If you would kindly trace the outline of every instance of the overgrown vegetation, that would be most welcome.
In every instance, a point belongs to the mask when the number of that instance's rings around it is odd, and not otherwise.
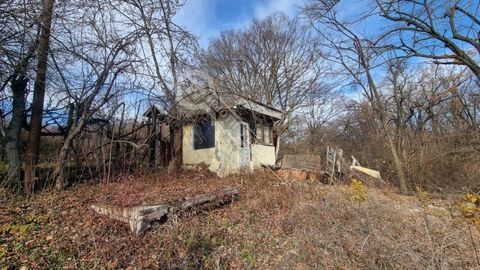
[[[161,174],[132,179],[126,178],[117,183],[77,186],[58,193],[44,192],[26,201],[19,197],[10,198],[1,204],[1,240],[0,265],[8,267],[39,269],[64,267],[86,269],[102,266],[110,269],[117,268],[208,269],[231,268],[258,269],[293,269],[343,268],[354,269],[377,268],[422,268],[464,269],[478,267],[475,250],[480,239],[480,231],[471,227],[471,238],[468,232],[470,226],[457,205],[463,200],[461,195],[438,199],[435,193],[425,206],[415,197],[401,196],[391,189],[382,190],[365,187],[359,182],[350,186],[327,186],[311,181],[283,181],[270,174],[233,176],[223,179],[210,176],[195,178],[196,173],[187,172],[175,180]],[[170,201],[189,195],[217,189],[227,184],[240,187],[241,197],[231,205],[206,213],[197,213],[168,221],[165,225],[157,225],[142,237],[134,236],[124,224],[95,214],[89,207],[92,203],[112,203],[123,205],[145,204],[162,201]],[[361,194],[362,201],[352,198],[352,194]]]
[[[272,139],[278,153],[305,153],[323,155],[327,146],[343,148],[347,156],[353,154],[365,166],[380,170],[386,179],[400,187],[403,193],[413,193],[417,186],[429,191],[442,192],[460,189],[479,192],[479,76],[478,6],[475,1],[438,1],[421,3],[409,0],[363,0],[348,14],[350,0],[309,0],[292,16],[274,12],[265,18],[252,20],[251,24],[221,33],[200,49],[196,37],[176,21],[186,2],[169,0],[154,1],[120,0],[103,2],[91,1],[87,4],[70,1],[7,0],[0,3],[1,36],[0,43],[0,166],[1,184],[30,194],[43,182],[54,183],[58,190],[70,185],[72,171],[108,180],[116,175],[158,165],[160,159],[173,174],[181,164],[181,126],[185,120],[178,101],[200,89],[209,89],[233,99],[244,98],[265,104],[280,110],[281,119],[274,124]],[[146,119],[141,115],[153,104],[160,115]],[[39,164],[52,164],[52,173],[44,174]],[[159,135],[161,127],[169,129],[168,135]],[[166,144],[158,152],[160,139]]]
[[[188,2],[173,0],[114,0],[106,1],[0,0],[0,269],[127,268],[202,269],[419,269],[457,269],[480,268],[480,76],[479,1],[351,0],[307,0],[294,16],[274,12],[264,18],[253,18],[250,24],[220,33],[201,49],[197,37],[176,20]],[[324,157],[327,147],[343,149],[341,158],[353,156],[361,165],[381,172],[386,184],[384,189],[375,189],[356,179],[328,187],[318,182],[281,179],[269,173],[231,176],[222,180],[206,168],[235,167],[250,168],[264,147],[271,150],[269,165],[284,154],[310,154]],[[89,207],[93,202],[124,206],[177,201],[185,196],[211,191],[227,185],[239,186],[242,194],[237,202],[212,211],[172,217],[140,238],[130,234],[126,226],[95,214]],[[191,125],[193,141],[201,142],[203,131],[210,137],[191,157],[192,164],[182,164],[185,125]],[[224,134],[216,138],[214,121],[202,121],[213,115],[239,120],[239,134]],[[206,146],[227,145],[226,136],[236,142],[231,153],[220,156],[217,148],[205,159]],[[198,159],[197,171],[183,171],[180,165],[193,166]],[[261,108],[256,111],[241,107],[248,104]],[[254,154],[252,143],[261,145]],[[209,124],[198,127],[198,120]]]

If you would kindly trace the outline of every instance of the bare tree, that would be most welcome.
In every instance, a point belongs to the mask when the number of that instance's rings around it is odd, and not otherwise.
[[[480,45],[479,32],[480,28],[479,11],[479,2],[470,0],[452,1],[446,0],[434,1],[397,0],[393,1],[375,0],[380,11],[380,15],[394,23],[393,27],[384,35],[398,41],[395,45],[396,48],[405,52],[407,56],[414,56],[432,59],[437,63],[444,64],[463,65],[469,68],[480,82],[480,67],[479,63]]]
[[[303,128],[302,128],[308,141],[309,151],[316,154],[323,154],[325,147],[323,139],[323,132],[325,127],[330,124],[332,120],[336,120],[341,113],[345,110],[345,105],[342,101],[346,98],[338,92],[333,91],[333,86],[330,91],[323,91],[320,96],[314,94],[306,103],[307,104],[306,108],[301,110],[299,121]]]
[[[65,96],[72,108],[67,125],[67,132],[57,158],[58,162],[53,174],[54,176],[56,189],[64,188],[67,178],[66,172],[67,162],[72,149],[73,142],[99,111],[125,91],[125,86],[128,76],[123,76],[135,62],[134,58],[135,52],[131,46],[136,40],[136,32],[122,32],[118,24],[108,24],[107,21],[116,20],[118,15],[108,11],[108,4],[96,3],[86,6],[76,6],[75,13],[75,26],[71,24],[71,18],[64,18],[64,22],[59,23],[59,31],[65,33],[61,37],[54,36],[55,51],[52,55],[54,64],[59,75],[59,79],[63,81],[62,90],[59,94]],[[74,27],[80,27],[81,31],[76,31]],[[61,69],[58,62],[64,63]],[[105,10],[99,14],[98,10]]]
[[[207,50],[200,55],[199,59],[201,68],[215,80],[219,91],[228,91],[237,95],[261,102],[282,110],[282,119],[275,129],[278,136],[282,135],[289,127],[296,112],[307,104],[312,97],[322,98],[322,92],[329,88],[321,86],[321,80],[325,74],[326,68],[323,64],[322,51],[317,40],[312,34],[308,27],[304,25],[297,19],[291,19],[283,14],[275,14],[263,20],[255,20],[246,31],[230,31],[222,33],[220,37],[212,41]],[[276,150],[280,149],[278,144]]]
[[[399,153],[395,139],[395,134],[389,124],[388,119],[387,109],[385,105],[385,99],[378,87],[377,82],[374,78],[374,73],[377,67],[382,64],[383,60],[380,56],[382,55],[382,48],[377,47],[374,42],[366,36],[356,33],[351,23],[345,22],[338,18],[337,10],[327,5],[311,5],[306,7],[305,11],[311,20],[313,25],[317,29],[323,29],[318,31],[321,36],[326,40],[328,45],[332,52],[330,60],[341,68],[342,72],[353,79],[353,85],[357,86],[362,90],[363,94],[370,104],[379,122],[393,158],[401,190],[404,194],[408,192],[407,181],[404,170],[404,163]],[[328,31],[334,31],[335,35]],[[355,23],[360,22],[356,19]]]
[[[5,139],[5,150],[9,171],[7,178],[10,181],[18,188],[21,184],[22,155],[21,136],[21,132],[25,119],[26,100],[28,91],[28,82],[30,78],[31,64],[35,56],[35,52],[38,42],[38,25],[36,22],[38,15],[32,10],[36,3],[33,1],[13,1],[3,1],[0,5],[0,22],[3,26],[0,31],[0,77],[1,81],[0,90],[0,103],[2,106],[0,109],[0,133]],[[10,88],[10,92],[6,89]]]
[[[169,166],[169,172],[174,173],[180,165],[181,159],[181,116],[178,111],[177,104],[181,91],[181,78],[180,73],[188,64],[189,59],[197,45],[195,37],[174,22],[173,18],[182,6],[183,2],[168,0],[155,1],[125,0],[112,1],[116,10],[124,15],[125,23],[137,31],[139,38],[137,43],[142,49],[143,53],[140,57],[142,64],[138,67],[145,76],[146,83],[151,85],[145,87],[150,89],[150,95],[149,99],[160,104],[170,118],[173,147],[172,156]]]
[[[32,114],[30,122],[30,130],[28,139],[27,150],[25,161],[24,192],[28,194],[33,191],[34,177],[34,170],[38,157],[42,124],[43,109],[44,101],[48,58],[52,17],[53,15],[54,0],[44,0],[42,7],[42,14],[40,18],[40,29],[39,43],[37,51],[37,62],[36,75],[32,105]]]

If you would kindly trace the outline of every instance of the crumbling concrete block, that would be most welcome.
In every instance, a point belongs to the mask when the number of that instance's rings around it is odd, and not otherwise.
[[[92,209],[99,214],[107,216],[113,219],[121,221],[128,224],[131,231],[138,235],[142,234],[151,227],[151,223],[161,221],[167,221],[168,215],[173,214],[182,213],[191,210],[207,210],[233,202],[234,199],[238,197],[239,192],[237,188],[233,187],[226,187],[215,192],[195,195],[197,196],[184,198],[186,199],[175,206],[167,204],[162,204],[143,206],[125,207],[121,207],[110,205],[101,204],[95,205],[91,205]]]
[[[142,234],[150,227],[152,222],[157,221],[161,221],[165,219],[170,210],[170,206],[165,204],[160,204],[158,205],[141,206],[127,207],[121,207],[109,205],[92,205],[91,208],[96,212],[102,215],[105,215],[113,219],[121,221],[127,223],[129,226],[131,231],[138,235]]]

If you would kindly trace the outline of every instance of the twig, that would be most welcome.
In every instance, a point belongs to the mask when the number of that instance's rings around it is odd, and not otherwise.
[[[471,239],[473,248],[477,263],[477,265],[479,268],[480,270],[480,260],[477,249],[475,243],[475,241],[473,237],[471,229],[471,225],[470,224],[466,225],[468,226],[469,233],[470,239]]]

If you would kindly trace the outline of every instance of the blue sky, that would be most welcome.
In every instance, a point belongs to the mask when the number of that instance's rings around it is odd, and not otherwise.
[[[290,16],[294,16],[300,11],[300,7],[303,6],[306,0],[186,0],[186,4],[176,18],[177,23],[183,26],[194,34],[199,38],[199,42],[202,47],[206,47],[210,39],[216,36],[222,31],[232,29],[237,29],[245,27],[255,18],[262,19],[275,12],[283,12]]]

